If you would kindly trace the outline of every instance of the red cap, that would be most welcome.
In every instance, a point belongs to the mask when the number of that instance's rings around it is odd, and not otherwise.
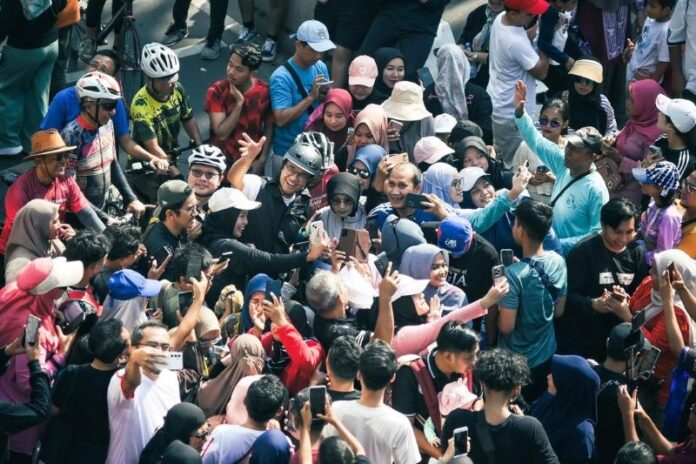
[[[505,0],[504,3],[506,7],[512,10],[519,11],[523,11],[531,14],[536,16],[544,13],[548,8],[550,4],[543,0]]]

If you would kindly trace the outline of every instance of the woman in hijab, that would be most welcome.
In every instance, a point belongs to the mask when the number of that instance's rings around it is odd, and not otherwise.
[[[175,440],[168,445],[162,458],[161,464],[202,464],[202,459],[200,453],[188,445],[178,440]]]
[[[640,207],[642,195],[639,183],[632,176],[632,169],[640,166],[648,149],[663,132],[658,126],[659,111],[656,106],[657,96],[663,94],[663,89],[658,83],[650,79],[646,79],[630,83],[626,103],[626,113],[629,118],[613,144],[610,139],[603,146],[603,154],[615,162],[622,177],[622,183],[621,188],[610,191],[611,198],[626,197]]]
[[[215,258],[229,252],[233,256],[226,270],[214,280],[206,296],[206,300],[210,306],[214,305],[224,287],[233,283],[237,289],[244,288],[250,275],[266,272],[274,274],[291,271],[317,259],[321,254],[324,245],[310,245],[309,251],[300,253],[280,254],[269,253],[241,242],[240,240],[248,222],[248,211],[259,207],[261,203],[250,201],[240,190],[229,188],[221,188],[212,195],[209,201],[209,211],[205,219],[199,243],[207,248]]]
[[[683,284],[692,295],[696,295],[696,264],[687,254],[680,250],[668,250],[654,255],[655,264],[650,270],[650,276],[643,280],[630,298],[628,305],[630,312],[624,311],[619,316],[625,321],[631,321],[631,315],[646,309],[645,322],[642,328],[645,338],[655,347],[661,350],[653,375],[657,379],[665,380],[657,391],[641,391],[641,402],[645,410],[651,415],[658,427],[662,426],[665,408],[670,392],[672,373],[677,363],[679,353],[672,352],[665,324],[663,301],[660,290],[662,281],[661,277],[667,268],[673,263],[681,278]],[[692,344],[696,335],[694,322],[686,311],[684,302],[680,297],[678,292],[673,295],[673,305],[679,330],[684,341],[688,344]]]
[[[56,257],[62,255],[65,248],[59,237],[63,235],[68,238],[75,234],[69,226],[63,229],[59,219],[59,205],[42,199],[36,199],[30,201],[18,211],[16,218],[5,249],[5,282],[9,283],[15,280],[18,272],[31,260],[42,257]]]
[[[609,136],[617,132],[617,127],[613,108],[607,97],[600,92],[600,85],[603,80],[603,66],[594,59],[582,59],[575,62],[568,73],[572,80],[572,86],[561,94],[563,100],[568,102],[570,114],[568,127],[574,130],[589,126],[597,129],[601,134]]]
[[[437,196],[448,205],[459,210],[459,202],[462,202],[461,191],[456,190],[456,186],[461,176],[453,166],[442,162],[439,162],[432,165],[428,170],[423,173],[421,194],[431,193]]]
[[[339,239],[343,228],[354,229],[364,229],[367,221],[367,214],[364,206],[360,202],[361,189],[359,180],[357,176],[348,172],[342,172],[334,176],[327,184],[327,192],[329,200],[329,205],[319,210],[311,221],[322,221],[325,230],[331,239]]]
[[[375,144],[370,144],[360,147],[356,152],[353,161],[349,166],[347,171],[357,176],[361,188],[361,192],[365,197],[364,206],[366,211],[369,211],[377,205],[386,201],[383,194],[375,190],[373,184],[381,161],[386,155],[387,151],[382,146]]]
[[[396,48],[384,47],[376,50],[374,54],[378,69],[378,74],[373,91],[373,94],[378,103],[381,103],[391,96],[394,85],[404,79],[406,66],[405,56]]]
[[[139,464],[160,464],[169,445],[173,442],[177,440],[190,446],[195,449],[200,450],[203,444],[204,432],[199,429],[206,424],[206,417],[202,410],[196,405],[189,403],[181,403],[172,407],[167,413],[164,419],[164,424],[158,429],[140,454]]]
[[[454,44],[446,44],[438,49],[437,56],[438,75],[434,83],[424,90],[426,107],[434,116],[445,112],[452,116],[458,121],[471,120],[481,127],[484,133],[484,139],[492,135],[492,124],[491,120],[492,104],[491,100],[485,89],[476,84],[470,82],[471,70],[470,64],[461,48]]]
[[[424,137],[435,136],[434,121],[432,114],[425,107],[423,96],[423,90],[420,84],[406,81],[397,82],[391,96],[381,105],[390,121],[394,120],[402,124],[401,128],[390,135],[390,151],[397,153],[408,153],[410,162],[415,162],[414,149],[418,141]]]
[[[388,127],[387,115],[382,107],[374,104],[369,104],[356,117],[354,123],[354,132],[349,138],[345,146],[336,153],[335,162],[340,171],[345,171],[347,167],[351,165],[356,155],[357,150],[362,147],[369,144],[376,144],[380,146],[384,149],[385,153],[389,153],[389,142],[387,137]]]
[[[251,448],[251,452],[249,460],[249,464],[289,464],[291,455],[291,446],[289,441],[285,434],[278,430],[268,430],[258,437]]]
[[[490,34],[493,22],[499,13],[503,11],[505,3],[501,0],[488,0],[488,2],[474,9],[469,15],[457,44],[463,46],[467,49],[466,55],[469,60],[476,70],[471,77],[472,82],[486,89],[489,79],[489,58]]]
[[[560,462],[587,463],[594,462],[595,441],[594,426],[597,421],[597,408],[596,399],[601,381],[586,359],[573,355],[554,355],[552,359],[552,372],[548,376],[548,390],[531,406],[531,414],[542,423],[552,446],[558,457]]]
[[[207,417],[225,413],[226,407],[237,384],[241,378],[262,373],[265,365],[265,355],[263,347],[258,338],[249,334],[243,334],[234,339],[229,355],[221,360],[227,366],[218,376],[202,385],[197,396],[197,404],[204,412]]]
[[[415,279],[428,279],[428,285],[422,293],[428,303],[434,297],[438,297],[443,315],[462,307],[468,302],[463,290],[448,283],[447,278],[449,267],[449,255],[437,246],[429,244],[423,244],[410,247],[403,254],[399,272]]]
[[[334,143],[334,149],[337,151],[345,145],[347,139],[349,128],[353,128],[352,99],[351,94],[346,90],[338,88],[330,90],[326,95],[323,102],[312,112],[305,125],[305,131],[316,131],[325,134],[330,141]]]

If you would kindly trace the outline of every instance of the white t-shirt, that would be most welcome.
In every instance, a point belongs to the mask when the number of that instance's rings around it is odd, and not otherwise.
[[[110,439],[108,454],[106,464],[137,464],[141,453],[158,428],[163,425],[165,416],[169,409],[180,402],[179,387],[176,373],[168,370],[163,370],[154,382],[143,373],[141,377],[141,383],[136,389],[133,397],[129,398],[125,397],[122,388],[122,379],[125,374],[125,369],[121,369],[111,379],[108,389],[107,396],[109,417]]]
[[[635,80],[635,72],[641,68],[654,74],[656,69],[658,62],[670,62],[669,52],[667,38],[669,26],[669,22],[658,22],[651,18],[646,18],[640,37],[635,46],[627,71],[627,80],[631,81]]]
[[[375,408],[366,407],[355,401],[338,401],[332,404],[333,412],[365,448],[366,454],[372,464],[415,464],[420,462],[421,458],[412,426],[406,416],[386,405]],[[328,436],[337,435],[336,429],[328,425],[324,428],[323,435]]]
[[[692,0],[678,0],[673,9],[673,13],[669,23],[669,35],[668,37],[670,45],[685,44],[685,49],[682,66],[683,75],[686,81],[686,88],[692,92],[696,93],[696,1]]]
[[[219,464],[236,463],[247,454],[258,437],[265,432],[243,427],[239,425],[222,424],[216,427],[210,435],[206,443],[203,448],[204,452],[202,459],[204,464]]]
[[[539,56],[533,47],[523,27],[509,26],[502,24],[502,19],[505,13],[501,13],[495,19],[491,28],[489,56],[489,68],[490,76],[487,91],[491,98],[493,109],[492,116],[501,119],[514,119],[514,109],[513,102],[516,82],[521,79],[527,86],[526,111],[530,114],[534,114],[536,103],[536,80],[528,71],[536,66],[539,60]]]

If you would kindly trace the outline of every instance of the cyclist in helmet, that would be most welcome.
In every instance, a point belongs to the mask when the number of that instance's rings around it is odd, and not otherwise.
[[[151,43],[144,46],[141,59],[141,68],[148,78],[147,84],[136,93],[131,104],[131,116],[133,120],[133,139],[151,154],[161,159],[169,160],[171,164],[166,176],[150,176],[139,181],[135,188],[149,198],[156,198],[156,191],[160,184],[168,179],[181,176],[176,164],[180,151],[178,137],[181,125],[196,145],[200,145],[202,140],[188,96],[178,79],[180,66],[177,55],[169,48],[158,43]]]
[[[327,194],[327,185],[330,179],[340,171],[334,162],[334,145],[324,133],[313,131],[302,132],[295,138],[295,142],[300,142],[310,144],[318,150],[322,157],[322,176],[317,182],[310,185],[311,204],[310,209],[312,214],[329,205]]]
[[[266,138],[262,137],[257,143],[244,132],[241,142],[241,158],[232,165],[227,177],[232,187],[243,191],[248,198],[261,203],[261,207],[249,212],[249,224],[245,230],[243,240],[254,244],[257,248],[273,253],[287,253],[291,245],[297,241],[300,229],[310,216],[310,196],[307,187],[320,180],[324,170],[324,161],[321,154],[312,144],[302,141],[294,143],[284,155],[280,171],[273,179],[247,173],[263,148]]]
[[[208,201],[215,191],[219,189],[227,166],[225,156],[219,148],[213,145],[203,144],[192,151],[188,158],[188,164],[189,168],[187,181],[188,185],[192,188],[198,202],[198,217],[194,219],[188,229],[188,235],[189,239],[195,239],[199,237],[202,231],[202,224],[199,219],[204,219],[208,209]]]
[[[77,147],[75,152],[70,155],[66,167],[66,175],[75,178],[82,191],[95,208],[95,211],[101,219],[108,223],[110,219],[107,214],[102,211],[109,187],[112,183],[121,194],[128,211],[138,218],[145,212],[145,207],[137,198],[133,192],[118,161],[118,155],[113,120],[117,103],[121,99],[120,87],[117,81],[109,75],[96,71],[83,75],[75,85],[81,108],[79,116],[67,124],[60,134],[68,145]]]

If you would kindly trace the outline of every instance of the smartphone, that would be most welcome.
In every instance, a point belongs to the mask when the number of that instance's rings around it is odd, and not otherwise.
[[[513,258],[514,254],[512,249],[501,249],[500,254],[500,260],[503,266],[507,267],[512,265],[513,263]]]
[[[426,89],[434,84],[434,79],[430,70],[428,67],[423,67],[417,71],[418,76],[424,88]]]
[[[404,164],[409,162],[408,154],[406,153],[400,153],[402,154],[397,154],[389,155],[389,159],[396,165]]]
[[[269,280],[266,285],[265,296],[265,300],[272,302],[273,300],[271,294],[275,295],[279,299],[281,298],[281,294],[282,282],[279,280]]]
[[[454,446],[455,448],[454,457],[462,456],[468,454],[468,438],[469,436],[468,427],[464,426],[465,427],[460,427],[454,430],[453,434],[454,440]]]
[[[229,259],[233,256],[234,252],[235,251],[228,251],[221,254],[220,261],[227,259]]]
[[[646,310],[642,310],[634,314],[631,320],[632,331],[637,331],[644,325],[645,321],[645,316]]]
[[[332,86],[334,82],[335,81],[330,80],[328,81],[324,81],[319,84],[320,87]]]
[[[625,296],[622,294],[612,291],[610,295],[612,299],[622,302],[625,300]]]
[[[165,246],[161,248],[163,249],[158,250],[154,255],[150,257],[150,261],[156,261],[158,266],[162,264],[167,258],[172,258],[174,253],[173,250],[170,246]]]
[[[376,219],[372,218],[373,219],[368,219],[366,223],[366,228],[371,239],[378,239],[380,235],[380,233]]]
[[[185,281],[191,284],[191,278],[200,279],[202,268],[203,256],[199,254],[190,254],[187,264],[185,276]]]
[[[153,318],[155,313],[157,310],[157,308],[146,308],[145,311],[146,315],[151,319]]]
[[[310,387],[309,393],[309,397],[312,416],[313,420],[316,420],[318,414],[325,414],[326,388],[327,387],[322,385],[320,386],[314,386]]]
[[[501,264],[502,265],[497,265],[492,267],[492,277],[494,285],[498,285],[502,280],[506,279],[505,272],[505,266]]]
[[[322,233],[324,230],[323,221],[315,221],[310,223],[308,227],[309,235],[309,242],[312,244],[320,243],[322,238]]]
[[[375,267],[382,277],[384,277],[386,273],[389,261],[388,256],[386,252],[383,252],[378,255],[374,263]]]
[[[347,258],[354,255],[356,244],[357,239],[356,230],[352,229],[346,228],[342,229],[337,247],[337,250],[345,252]]]
[[[169,370],[179,370],[183,369],[183,352],[167,352],[167,363],[163,366]]]
[[[24,346],[33,346],[37,343],[39,336],[38,336],[41,323],[41,319],[30,314],[27,318],[24,334],[24,338],[23,343]]]
[[[388,126],[388,130],[400,131],[403,126],[403,123],[397,120],[391,119],[389,122]]]
[[[639,375],[643,380],[647,380],[653,372],[655,368],[656,363],[661,353],[661,350],[653,346],[652,346],[650,350],[646,352],[642,353],[637,371]]]
[[[193,302],[193,292],[180,292],[178,295],[179,307],[179,311],[182,317],[186,314]]]
[[[405,207],[421,210],[427,209],[427,207],[421,204],[424,202],[429,202],[430,200],[424,195],[412,193],[408,193],[405,200]]]
[[[549,172],[549,168],[547,166],[541,165],[536,168],[536,173],[539,174],[544,174],[548,172]]]
[[[670,282],[670,284],[673,280],[674,275],[675,271],[675,263],[673,262],[667,266],[668,276],[668,278]]]
[[[659,157],[663,157],[662,149],[659,147],[655,145],[651,145],[648,147],[648,151],[653,154]]]

